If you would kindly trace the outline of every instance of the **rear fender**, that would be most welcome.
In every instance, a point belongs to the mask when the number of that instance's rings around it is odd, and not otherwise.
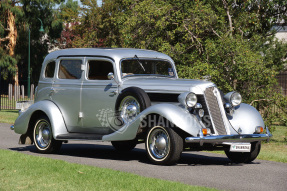
[[[16,120],[14,126],[14,131],[19,134],[26,134],[28,130],[29,124],[31,117],[35,112],[39,112],[40,111],[46,114],[50,121],[53,133],[54,140],[58,134],[67,134],[68,132],[66,128],[66,126],[60,110],[52,101],[46,100],[41,101],[37,102],[29,107],[25,112],[21,113],[19,117]]]
[[[193,136],[197,136],[197,135],[199,131],[202,127],[199,122],[195,116],[191,114],[186,110],[178,106],[170,104],[158,104],[150,107],[141,112],[133,121],[123,126],[122,128],[115,132],[111,134],[103,136],[103,141],[131,140],[135,138],[139,127],[144,118],[150,114],[157,114],[163,117],[172,123],[179,128]]]

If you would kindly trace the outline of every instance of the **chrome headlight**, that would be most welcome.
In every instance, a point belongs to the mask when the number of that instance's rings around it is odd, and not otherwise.
[[[196,105],[197,101],[197,97],[194,93],[190,92],[185,92],[181,94],[178,97],[178,101],[183,105],[187,107],[194,107]]]
[[[197,101],[197,96],[193,93],[189,93],[186,97],[186,105],[189,107],[194,107],[196,105]]]
[[[232,104],[232,106],[236,106],[240,105],[242,101],[242,97],[241,97],[240,93],[234,91],[232,92],[227,93],[224,97],[225,100]]]

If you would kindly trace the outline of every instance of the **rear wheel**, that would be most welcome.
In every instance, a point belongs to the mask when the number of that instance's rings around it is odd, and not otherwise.
[[[256,159],[256,158],[259,154],[261,147],[261,141],[257,142],[251,143],[251,151],[249,152],[232,152],[225,150],[225,153],[230,160],[236,163],[249,163]]]
[[[152,163],[159,165],[171,165],[176,163],[179,159],[183,149],[183,140],[172,128],[157,126],[154,127],[149,129],[146,140],[146,148],[148,156]]]
[[[62,141],[58,141],[53,138],[52,130],[50,122],[47,116],[40,116],[36,121],[34,126],[33,137],[34,143],[38,152],[47,154],[49,153],[53,153],[57,152],[60,148],[62,144]]]

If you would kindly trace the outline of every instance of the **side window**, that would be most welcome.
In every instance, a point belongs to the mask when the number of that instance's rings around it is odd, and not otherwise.
[[[113,68],[113,64],[111,62],[105,61],[101,61],[92,60],[88,61],[88,72],[87,76],[89,80],[108,80],[107,76],[109,72],[114,72]]]
[[[61,60],[59,68],[59,72],[58,75],[59,79],[80,79],[81,77],[82,72],[81,68],[82,60]]]
[[[46,67],[45,71],[44,75],[45,73],[45,78],[53,78],[54,77],[55,65],[55,61],[51,61],[53,62],[49,62]]]

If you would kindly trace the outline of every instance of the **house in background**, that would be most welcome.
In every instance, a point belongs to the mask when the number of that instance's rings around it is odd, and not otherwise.
[[[282,40],[284,40],[287,44],[287,26],[286,26],[276,25],[278,26],[274,26],[273,30],[274,28],[277,32],[276,35],[275,35],[277,39]],[[286,97],[287,95],[287,71],[283,71],[285,72],[281,72],[277,77],[279,85],[282,87],[283,93]],[[285,70],[287,70],[287,63],[285,66]]]
[[[279,26],[274,26],[274,29],[278,31],[277,32],[275,36],[280,40],[285,40],[287,43],[287,26],[283,26],[277,25]]]

